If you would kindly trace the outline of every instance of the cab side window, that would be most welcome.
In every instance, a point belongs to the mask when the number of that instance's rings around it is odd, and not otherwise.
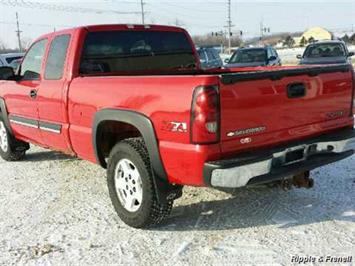
[[[38,80],[40,77],[41,67],[45,52],[47,41],[47,39],[44,39],[37,42],[33,45],[32,45],[30,49],[26,55],[22,63],[20,73],[22,79],[27,80]]]
[[[63,77],[64,67],[66,59],[67,52],[70,40],[70,35],[61,35],[54,38],[51,44],[46,64],[45,72],[45,76],[44,74],[46,80],[59,80]]]

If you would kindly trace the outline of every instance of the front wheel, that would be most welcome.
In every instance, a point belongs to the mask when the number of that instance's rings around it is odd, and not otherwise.
[[[6,161],[17,161],[22,159],[25,155],[27,148],[28,150],[28,145],[27,143],[23,143],[13,138],[6,127],[1,117],[0,118],[0,157]]]
[[[107,179],[110,196],[115,209],[122,221],[131,227],[140,228],[145,228],[160,223],[165,217],[169,215],[172,208],[173,202],[161,203],[158,199],[154,186],[149,157],[144,141],[140,138],[135,138],[119,142],[112,150],[109,159],[107,174]]]

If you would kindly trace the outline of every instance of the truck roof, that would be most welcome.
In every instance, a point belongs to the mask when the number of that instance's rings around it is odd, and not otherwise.
[[[100,25],[88,25],[70,28],[54,32],[49,33],[41,36],[36,40],[38,40],[54,35],[58,35],[72,32],[80,30],[95,31],[100,31],[121,30],[145,30],[150,31],[148,30],[159,31],[167,31],[182,32],[186,32],[186,30],[182,28],[173,26],[144,24],[146,25],[138,24],[104,24]]]

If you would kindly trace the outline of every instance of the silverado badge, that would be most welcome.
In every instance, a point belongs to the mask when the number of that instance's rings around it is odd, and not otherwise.
[[[234,131],[228,132],[227,135],[229,137],[233,137],[249,135],[260,133],[260,132],[264,132],[266,129],[266,127],[265,126],[262,126],[258,127],[245,129]]]

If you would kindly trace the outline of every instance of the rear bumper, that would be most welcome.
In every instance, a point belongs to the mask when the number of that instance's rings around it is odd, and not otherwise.
[[[341,160],[354,154],[355,148],[355,129],[347,129],[335,133],[329,134],[299,142],[294,142],[290,144],[267,150],[256,152],[251,152],[240,154],[236,157],[231,159],[209,162],[205,163],[204,170],[204,178],[207,185],[215,187],[222,187],[235,188],[271,182],[306,171],[337,161]],[[296,154],[298,156],[291,155]]]

